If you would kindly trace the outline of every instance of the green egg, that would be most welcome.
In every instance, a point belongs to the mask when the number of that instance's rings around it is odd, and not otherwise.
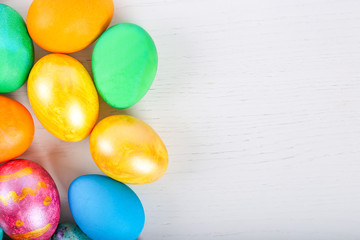
[[[34,54],[32,41],[28,34],[25,23],[21,16],[12,8],[4,4],[0,4],[0,93],[6,93],[14,91],[21,87],[27,79],[30,70],[33,64],[34,58]]]
[[[113,107],[122,109],[130,107],[139,101],[146,93],[149,89],[155,77],[157,69],[158,61],[157,53],[155,45],[149,34],[142,28],[134,24],[126,23],[121,23],[111,27],[102,34],[95,45],[92,58],[92,67],[95,85],[99,93],[106,102]]]

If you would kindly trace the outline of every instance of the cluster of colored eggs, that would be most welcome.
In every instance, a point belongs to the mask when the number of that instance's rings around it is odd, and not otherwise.
[[[136,24],[124,23],[117,24],[106,30],[111,21],[114,9],[113,0],[34,0],[29,8],[26,25],[19,13],[7,5],[0,3],[0,93],[7,93],[17,90],[28,80],[27,88],[30,104],[40,123],[53,135],[63,140],[73,142],[82,140],[90,135],[90,152],[97,166],[108,176],[94,175],[80,176],[71,183],[68,193],[70,209],[77,224],[65,223],[58,225],[60,214],[60,200],[58,191],[54,181],[44,168],[32,161],[23,159],[16,159],[28,149],[34,137],[34,122],[28,110],[18,102],[5,96],[0,96],[0,164],[0,212],[0,239],[2,239],[2,229],[13,239],[136,239],[142,231],[145,220],[144,210],[138,197],[126,184],[143,184],[150,183],[158,179],[165,173],[168,163],[168,154],[164,143],[155,131],[144,122],[134,117],[123,115],[110,116],[97,123],[99,108],[98,93],[111,106],[117,108],[127,108],[138,102],[148,91],[155,77],[158,62],[156,48],[149,34]],[[81,50],[97,39],[92,56],[92,66],[94,81],[81,63],[65,54]],[[34,64],[34,53],[32,40],[44,49],[54,53],[46,55]]]

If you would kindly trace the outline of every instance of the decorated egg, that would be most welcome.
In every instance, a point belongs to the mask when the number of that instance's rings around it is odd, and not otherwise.
[[[63,223],[59,224],[56,230],[51,239],[52,240],[92,240],[86,235],[85,235],[77,225],[73,223]]]
[[[53,180],[46,170],[36,163],[28,160],[12,160],[0,166],[0,224],[6,234],[13,239],[27,239],[46,240],[50,238],[56,229],[60,215],[60,201],[57,188]]]
[[[90,139],[90,151],[93,158],[98,167],[106,174],[112,178],[121,182],[132,184],[143,184],[152,182],[160,178],[166,171],[168,164],[168,154],[165,145],[157,133],[148,125],[144,122],[134,117],[123,115],[114,115],[104,119],[97,124],[91,134]]]
[[[28,96],[32,107],[35,114],[41,123],[50,133],[63,140],[73,142],[82,140],[88,136],[97,120],[99,109],[98,95],[91,78],[87,71],[80,62],[70,56],[62,54],[49,54],[40,59],[31,70],[28,81]]]
[[[76,222],[83,232],[92,239],[112,240],[119,239],[137,239],[143,229],[145,218],[143,207],[137,195],[127,186],[108,177],[99,175],[84,175],[74,180],[69,187],[68,198],[71,212]]]
[[[0,96],[0,162],[7,161],[15,158],[19,156],[27,150],[31,144],[34,136],[34,123],[31,115],[27,109],[23,105],[16,101],[10,98],[4,96]]]
[[[0,229],[0,240],[2,240],[3,236],[3,231],[1,227]]]
[[[78,51],[86,47],[94,41],[107,28],[111,21],[113,15],[114,7],[112,0],[50,0],[34,0],[29,9],[27,15],[27,25],[30,36],[39,46],[51,52],[62,53],[69,53]]]
[[[102,98],[111,106],[117,108],[127,108],[138,102],[146,93],[149,89],[156,75],[158,60],[155,44],[149,34],[142,28],[134,24],[126,23],[121,23],[111,27],[101,35],[95,45],[92,57],[92,67],[95,85]]]
[[[33,64],[34,58],[33,45],[27,31],[25,23],[21,16],[12,8],[4,4],[0,4],[0,70],[0,93],[6,93],[14,91],[21,87],[27,79],[30,70]]]

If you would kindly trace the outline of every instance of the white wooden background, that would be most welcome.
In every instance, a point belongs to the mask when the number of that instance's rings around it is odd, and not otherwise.
[[[178,239],[256,239],[263,240],[314,239],[339,240],[360,239],[360,1],[354,0],[186,0],[115,0],[115,13],[112,23],[133,22],[143,26],[154,38],[159,54],[159,67],[157,77],[151,89],[142,101],[129,109],[120,111],[110,107],[101,100],[100,119],[113,114],[122,113],[133,115],[147,122],[157,131],[167,145],[170,156],[170,164],[166,175],[155,183],[132,187],[142,200],[146,214],[146,224],[140,239]],[[101,173],[91,158],[88,147],[88,139],[77,143],[68,143],[55,138],[43,128],[34,115],[36,130],[34,141],[23,157],[41,163],[55,179],[61,195],[63,221],[72,221],[67,200],[67,189],[72,180],[82,174]],[[0,0],[16,9],[25,17],[31,0]],[[79,60],[91,71],[91,47],[71,55]],[[17,91],[7,95],[18,100],[30,109],[25,86]],[[47,53],[36,46],[36,60]]]

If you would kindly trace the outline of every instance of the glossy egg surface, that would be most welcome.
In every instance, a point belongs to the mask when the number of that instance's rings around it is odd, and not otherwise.
[[[28,95],[30,103],[36,116],[44,127],[51,133],[62,140],[73,142],[82,140],[89,135],[96,122],[98,116],[99,108],[98,96],[95,87],[89,74],[82,64],[75,59],[65,54],[49,54],[40,59],[34,66],[30,73],[28,81]]]
[[[45,169],[38,164],[28,160],[19,159],[10,161],[0,166],[0,224],[5,233],[13,239],[27,239],[46,240],[50,238],[56,229],[60,215],[60,201],[57,188],[52,178]]]
[[[91,134],[90,139],[90,151],[93,158],[98,167],[106,174],[112,178],[118,181],[131,184],[143,184],[152,182],[160,178],[166,171],[168,164],[168,154],[165,145],[157,133],[146,123],[134,117],[126,115],[114,115],[104,119],[97,124]]]

